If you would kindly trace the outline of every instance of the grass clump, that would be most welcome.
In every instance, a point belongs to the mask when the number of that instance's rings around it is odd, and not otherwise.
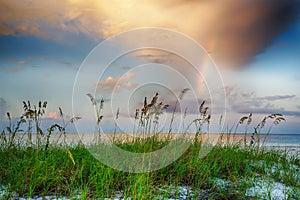
[[[299,178],[295,178],[295,170],[289,166],[300,167],[298,159],[291,160],[277,152],[269,151],[258,151],[255,149],[246,149],[235,146],[215,146],[211,152],[204,158],[199,158],[198,153],[201,143],[198,143],[193,143],[183,156],[170,165],[166,167],[156,171],[140,174],[129,173],[116,170],[106,166],[94,158],[90,153],[83,145],[67,146],[51,146],[46,150],[42,150],[37,148],[16,146],[12,148],[1,148],[0,155],[0,180],[1,184],[8,186],[10,191],[14,192],[21,196],[30,197],[38,195],[45,196],[49,194],[59,196],[80,195],[82,199],[90,198],[94,199],[102,197],[112,197],[121,191],[123,195],[135,199],[152,199],[159,194],[159,189],[168,186],[188,186],[194,188],[195,192],[203,190],[208,191],[209,195],[214,198],[233,199],[247,198],[245,194],[246,189],[252,185],[246,181],[254,177],[267,175],[277,181],[282,182],[288,186],[300,187]],[[143,148],[144,143],[140,143],[136,141],[131,144],[131,149],[138,151]],[[228,183],[221,186],[215,181],[220,179]],[[265,170],[279,165],[272,173]],[[127,144],[126,142],[123,147],[122,144],[118,144],[125,149]],[[152,145],[159,144],[158,140]]]
[[[232,138],[236,133],[221,133],[220,139],[207,155],[199,157],[199,152],[205,143],[202,139],[204,125],[209,125],[211,117],[204,101],[199,108],[199,116],[186,127],[194,126],[195,138],[182,156],[171,164],[159,170],[142,173],[132,173],[120,171],[107,166],[96,159],[82,143],[69,144],[64,141],[51,143],[49,139],[56,130],[61,136],[68,137],[65,131],[66,125],[80,119],[76,116],[66,123],[61,107],[59,111],[63,123],[50,126],[45,133],[41,129],[40,122],[40,116],[34,114],[27,118],[28,104],[25,113],[14,126],[8,113],[9,125],[1,134],[0,159],[0,185],[6,186],[12,198],[18,197],[53,196],[67,196],[82,199],[99,199],[115,197],[137,199],[165,199],[169,198],[212,199],[250,199],[247,195],[248,189],[255,186],[254,180],[265,178],[292,188],[288,194],[288,198],[297,198],[299,194],[300,180],[299,174],[300,166],[300,159],[296,156],[290,156],[285,152],[270,149],[266,149],[261,146],[260,133],[267,119],[273,119],[275,126],[284,119],[282,115],[277,114],[269,115],[255,127],[249,142],[246,138],[247,132],[252,122],[252,114],[241,118],[235,128],[246,122],[245,136],[240,142],[232,143],[225,139],[229,134]],[[158,132],[159,117],[167,109],[168,105],[158,101],[158,93],[156,93],[150,102],[145,98],[143,108],[136,109],[134,133],[145,135]],[[172,141],[171,132],[164,134],[155,134],[150,137],[140,138],[134,138],[127,136],[117,137],[114,130],[113,143],[119,147],[130,152],[141,153],[153,152],[164,147]],[[101,141],[100,127],[102,119],[103,100],[99,102],[89,95],[91,101],[96,110],[97,116],[96,132],[98,132],[96,142]],[[32,123],[39,138],[35,143],[32,138]],[[42,103],[37,107],[33,106],[33,113],[45,108]],[[28,136],[25,142],[16,139],[17,133],[22,140],[22,135]],[[20,124],[27,124],[27,131],[21,131]],[[173,123],[176,107],[172,116],[171,125]],[[106,145],[101,142],[96,145]],[[184,90],[181,95],[188,91]],[[187,132],[184,136],[189,137]],[[2,197],[7,199],[7,195]]]

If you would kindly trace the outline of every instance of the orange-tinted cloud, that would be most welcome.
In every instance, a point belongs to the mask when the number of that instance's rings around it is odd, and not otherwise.
[[[28,63],[25,61],[20,61],[17,63],[22,65]]]
[[[59,119],[59,114],[58,113],[54,111],[55,112],[49,112],[47,116],[50,118],[55,119]]]
[[[120,92],[125,89],[129,90],[136,86],[136,84],[132,82],[131,81],[132,78],[136,76],[135,75],[134,73],[128,73],[121,77],[120,76],[116,77],[115,78],[110,76],[105,79],[107,80],[103,81],[100,81],[96,84],[97,88],[97,89],[112,92],[112,91],[119,92]]]
[[[182,32],[190,36],[195,39],[207,49],[220,66],[225,66],[229,67],[240,66],[250,61],[253,56],[263,51],[271,42],[280,33],[292,22],[297,18],[298,0],[291,0],[287,1],[281,0],[225,0],[221,2],[216,0],[203,0],[199,1],[191,0],[126,0],[122,1],[108,0],[97,1],[85,0],[77,0],[55,1],[50,0],[38,1],[0,0],[0,34],[7,35],[32,35],[45,38],[51,38],[62,39],[62,30],[66,32],[78,33],[82,33],[96,40],[116,34],[133,28],[154,26],[168,28]]]

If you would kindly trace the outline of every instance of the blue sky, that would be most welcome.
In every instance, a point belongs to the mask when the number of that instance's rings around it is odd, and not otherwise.
[[[77,113],[73,113],[72,106],[72,92],[76,76],[83,61],[100,42],[116,34],[136,28],[149,27],[153,26],[178,31],[190,37],[203,46],[213,59],[220,71],[224,84],[223,89],[227,95],[226,118],[225,124],[232,124],[238,121],[241,116],[252,112],[258,122],[264,115],[275,113],[283,113],[288,121],[273,129],[273,133],[299,134],[300,126],[300,22],[299,1],[247,1],[227,0],[226,5],[221,5],[215,1],[206,2],[184,1],[130,1],[63,1],[59,2],[45,1],[0,1],[0,78],[0,112],[1,128],[5,126],[5,113],[10,111],[15,118],[22,113],[22,100],[28,100],[35,102],[42,100],[47,100],[49,104],[46,115],[47,119],[56,120],[59,105],[70,117],[74,114],[83,116],[84,108]],[[158,76],[156,72],[146,74],[138,71],[130,71],[136,66],[149,63],[159,63],[173,67],[183,73],[189,74],[187,64],[175,56],[162,51],[143,51],[126,55],[114,61],[101,79],[94,83],[99,87],[98,97],[106,98],[106,104],[111,105],[111,94],[114,89],[118,100],[113,108],[121,107],[122,118],[120,123],[126,124],[126,108],[128,104],[121,101],[136,88],[148,77],[156,77],[176,83],[176,78],[163,73]],[[162,87],[158,89],[154,87],[141,87],[134,95],[142,101],[144,95],[153,96],[153,92],[157,90],[164,91],[166,101],[172,102],[176,97]],[[106,114],[105,129],[109,130],[113,129],[110,106],[106,106]],[[140,105],[137,99],[132,102],[133,108]],[[204,94],[200,99],[209,99],[209,95]],[[113,53],[116,49],[107,49],[108,54]],[[88,124],[88,118],[81,121]],[[221,114],[216,111],[216,117]],[[176,92],[181,91],[178,86]],[[119,84],[119,88],[113,88]],[[72,127],[69,131],[75,131]]]

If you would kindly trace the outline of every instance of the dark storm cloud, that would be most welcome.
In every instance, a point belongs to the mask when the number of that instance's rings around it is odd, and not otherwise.
[[[96,41],[134,28],[145,27],[160,27],[167,28],[184,33],[194,39],[208,51],[220,67],[241,67],[251,61],[253,57],[267,49],[277,37],[299,18],[299,0],[207,0],[203,1],[187,0],[168,0],[162,1],[156,0],[152,1],[148,0],[143,0],[138,3],[128,2],[123,4],[117,1],[87,1],[81,0],[74,2],[66,1],[54,2],[50,0],[40,1],[33,1],[29,6],[27,1],[9,0],[11,1],[0,0],[0,34],[12,36],[35,36],[41,38],[58,40],[59,42],[66,41],[70,35],[79,33],[95,40]],[[164,58],[158,57],[155,61],[160,62],[164,62]],[[152,55],[149,59],[153,59]]]

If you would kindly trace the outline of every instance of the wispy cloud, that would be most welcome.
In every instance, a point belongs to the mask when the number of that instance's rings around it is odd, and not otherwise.
[[[17,61],[17,60],[10,58],[5,58],[5,60],[16,63]]]
[[[18,61],[18,64],[25,65],[23,64],[27,64],[27,62],[25,61]]]
[[[21,66],[7,69],[6,71],[11,72],[16,72],[24,70],[24,68],[23,66],[27,66],[36,67],[38,66],[34,64],[32,65],[37,58],[40,61],[45,61],[45,62],[49,61],[50,62],[55,63],[73,70],[77,71],[80,68],[75,66],[74,66],[72,62],[61,60],[55,59],[51,59],[45,56],[34,57],[32,56],[28,56],[27,59],[29,60],[19,60],[11,58],[6,58],[4,59],[10,62],[14,63],[17,65],[21,65]]]
[[[145,59],[153,63],[164,63],[172,61],[179,62],[176,59],[177,56],[175,54],[168,52],[160,50],[144,49],[139,51],[138,51],[135,53],[137,57],[139,57],[143,59]]]
[[[28,62],[24,60],[19,60],[11,58],[5,58],[5,60],[10,61],[8,62],[15,63],[17,65],[21,65],[21,66],[29,64],[28,63]],[[21,71],[21,67],[18,67],[11,70],[7,70],[13,72],[15,71],[13,70]]]
[[[24,70],[24,67],[22,66],[18,66],[20,67],[7,68],[6,71],[12,73],[19,72]]]
[[[133,68],[130,66],[121,66],[120,69],[128,71],[126,70],[129,70]]]
[[[75,67],[72,62],[60,60],[54,59],[49,59],[49,61],[53,63],[57,63],[63,66],[76,71],[80,68],[79,67]]]
[[[225,0],[221,5],[219,1],[169,0],[162,1],[154,0],[155,1],[146,0],[136,3],[133,1],[122,2],[118,1],[87,1],[83,0],[71,1],[50,1],[52,0],[38,1],[0,0],[1,4],[0,11],[0,34],[5,35],[32,35],[49,39],[53,38],[60,39],[63,33],[80,33],[97,40],[134,28],[140,27],[151,26],[170,28],[184,33],[195,39],[207,49],[219,64],[227,66],[240,66],[250,61],[253,56],[265,50],[272,41],[275,38],[289,25],[297,19],[298,15],[299,1],[295,0],[286,1],[278,0],[254,0],[250,1],[230,0]]]
[[[58,63],[62,64],[66,66],[72,66],[72,63],[67,61],[63,61],[54,59],[50,59],[50,61],[54,63]]]
[[[26,64],[28,63],[24,60],[18,60],[11,58],[6,58],[4,59],[13,63],[16,63],[22,65]]]

